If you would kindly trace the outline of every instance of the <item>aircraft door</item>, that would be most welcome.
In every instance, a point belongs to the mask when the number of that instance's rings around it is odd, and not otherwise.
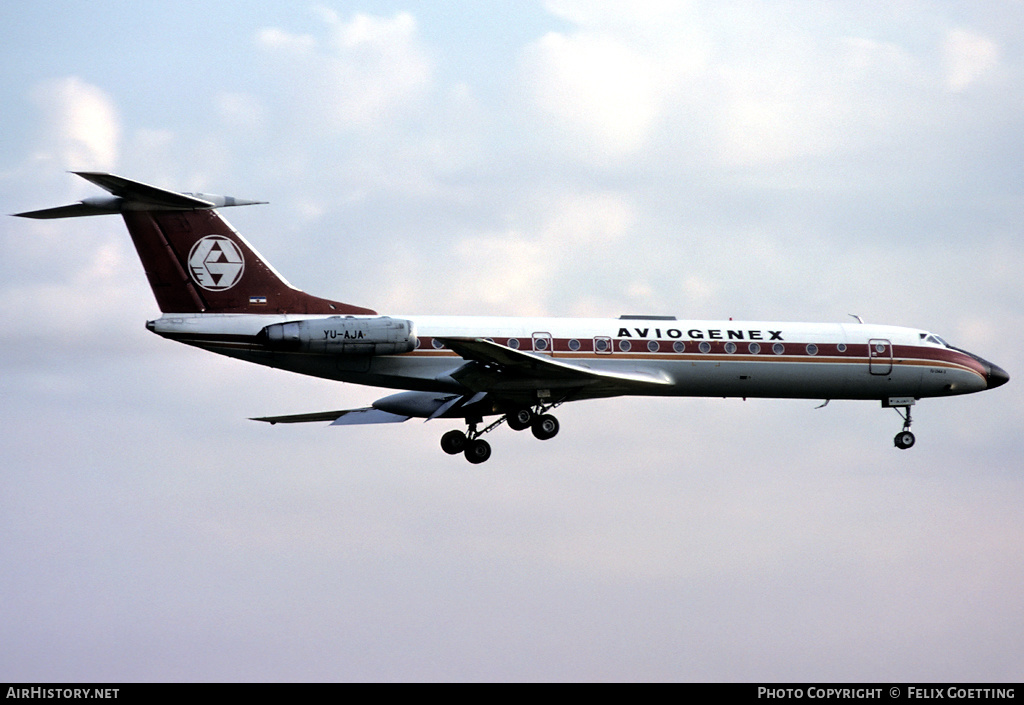
[[[893,365],[893,347],[890,341],[885,339],[869,339],[868,344],[869,366],[869,372],[873,375],[887,375],[891,373]]]

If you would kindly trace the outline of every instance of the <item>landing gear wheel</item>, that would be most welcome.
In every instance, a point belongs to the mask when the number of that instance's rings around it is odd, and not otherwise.
[[[507,414],[506,419],[509,427],[516,431],[521,431],[531,427],[534,420],[534,414],[532,410],[528,408],[523,408],[511,413]]]
[[[532,432],[535,437],[540,440],[547,440],[553,438],[558,432],[560,427],[557,419],[553,416],[545,414],[538,417],[532,422]]]
[[[491,455],[491,445],[482,439],[475,439],[466,444],[464,453],[467,460],[473,464],[479,464],[488,460]]]
[[[909,431],[902,431],[895,436],[894,443],[897,448],[902,449],[910,449],[914,444],[916,439],[913,433]]]
[[[459,430],[452,430],[443,435],[440,442],[442,448],[444,452],[450,455],[455,455],[462,452],[466,449],[468,439],[465,433]]]

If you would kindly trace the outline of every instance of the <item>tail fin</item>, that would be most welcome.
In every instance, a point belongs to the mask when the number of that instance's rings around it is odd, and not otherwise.
[[[73,172],[109,192],[112,196],[86,199],[77,204],[16,214],[23,217],[48,219],[120,213],[125,221],[161,311],[167,313],[214,313],[375,314],[372,310],[312,296],[293,287],[236,231],[213,209],[221,207],[258,204],[262,202],[206,194],[176,193],[110,174],[95,172]]]

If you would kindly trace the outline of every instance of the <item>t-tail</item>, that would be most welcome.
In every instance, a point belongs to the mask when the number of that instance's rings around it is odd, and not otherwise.
[[[374,315],[372,310],[313,296],[293,287],[236,231],[214,210],[223,207],[261,204],[265,202],[199,193],[177,193],[107,173],[95,172],[72,172],[109,192],[111,196],[88,198],[76,204],[16,214],[22,217],[45,219],[75,217],[118,213],[123,217],[160,309],[163,313],[277,313],[343,315]]]

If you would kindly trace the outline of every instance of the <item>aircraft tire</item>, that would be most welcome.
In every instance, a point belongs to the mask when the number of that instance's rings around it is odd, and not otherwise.
[[[896,435],[894,442],[895,446],[900,449],[908,449],[912,447],[916,441],[914,434],[909,431],[903,431]]]
[[[545,414],[538,417],[533,421],[532,428],[532,432],[535,437],[540,440],[547,440],[553,438],[558,432],[560,427],[557,419],[553,416]]]
[[[491,454],[491,447],[489,443],[482,439],[477,439],[469,441],[465,448],[465,456],[468,461],[473,464],[479,464],[484,462],[490,458]]]
[[[441,438],[441,447],[444,452],[450,455],[455,455],[464,451],[467,445],[467,438],[464,432],[457,430],[453,430],[444,434]]]
[[[534,420],[534,414],[532,410],[528,408],[523,408],[514,412],[507,414],[506,419],[509,426],[512,430],[518,431],[522,431],[530,428]]]

